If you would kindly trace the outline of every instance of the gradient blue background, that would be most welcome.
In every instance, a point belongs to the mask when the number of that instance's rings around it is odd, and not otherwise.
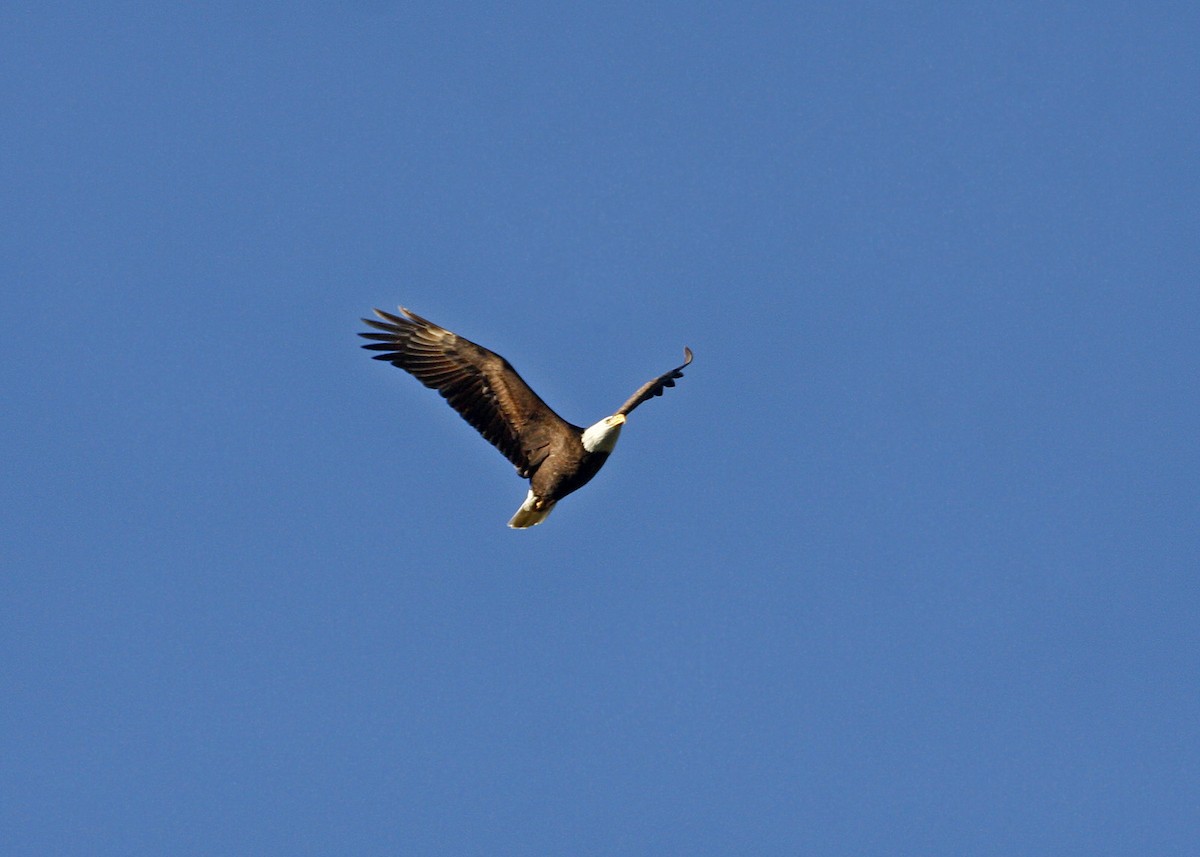
[[[193,4],[12,2],[0,14],[2,350],[0,822],[5,854],[999,854],[1195,855],[1200,836],[1200,454],[1200,111],[1200,14],[1193,3],[632,4]],[[697,359],[677,389],[637,410],[605,472],[529,533],[504,527],[526,491],[510,466],[432,393],[358,349],[359,315],[400,303],[497,350],[568,420],[591,423],[692,346]]]

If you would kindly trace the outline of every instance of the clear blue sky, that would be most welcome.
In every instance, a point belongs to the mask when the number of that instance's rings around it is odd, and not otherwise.
[[[1200,14],[1192,3],[843,4],[398,4],[377,2],[274,4],[10,3],[0,15],[2,353],[0,832],[6,854],[457,854],[1184,855],[1200,843],[1200,181]],[[502,353],[567,420],[592,423],[692,346],[697,358],[680,386],[634,413],[606,470],[534,531],[505,528],[526,490],[508,464],[428,389],[358,349],[359,315],[400,303]]]

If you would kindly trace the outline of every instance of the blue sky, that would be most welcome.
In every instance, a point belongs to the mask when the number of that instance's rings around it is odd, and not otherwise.
[[[1191,854],[1200,838],[1199,402],[1199,17],[1193,4],[609,4],[362,4],[11,4],[0,14],[3,344],[1,822],[9,854]],[[400,303],[499,352],[569,421],[590,424],[692,347],[697,359],[677,388],[637,410],[605,471],[534,531],[504,527],[526,491],[508,464],[430,391],[358,349],[359,315]]]

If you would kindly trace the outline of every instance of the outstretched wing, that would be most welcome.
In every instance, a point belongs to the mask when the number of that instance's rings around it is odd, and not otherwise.
[[[639,405],[651,398],[662,395],[666,387],[675,387],[675,380],[683,377],[683,370],[692,362],[693,354],[690,348],[684,347],[685,363],[644,384],[616,413],[627,415]]]
[[[459,414],[513,463],[522,477],[529,476],[545,457],[556,433],[571,432],[574,428],[549,408],[504,358],[487,349],[438,326],[400,306],[405,318],[375,309],[378,320],[363,318],[364,322],[379,331],[358,334],[372,342],[362,347],[380,352],[373,359],[389,362],[411,374],[426,386],[438,391]]]

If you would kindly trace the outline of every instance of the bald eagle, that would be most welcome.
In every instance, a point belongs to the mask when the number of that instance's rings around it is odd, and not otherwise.
[[[361,319],[377,331],[358,334],[372,342],[362,347],[379,353],[373,359],[387,361],[411,374],[427,387],[437,390],[451,406],[515,466],[518,474],[531,482],[526,498],[508,525],[522,530],[543,522],[559,500],[582,487],[595,476],[614,448],[628,415],[641,403],[662,393],[666,387],[673,387],[693,358],[691,350],[684,347],[685,363],[644,384],[615,413],[586,428],[568,423],[543,402],[504,358],[401,307],[402,317],[375,309],[377,319]]]

